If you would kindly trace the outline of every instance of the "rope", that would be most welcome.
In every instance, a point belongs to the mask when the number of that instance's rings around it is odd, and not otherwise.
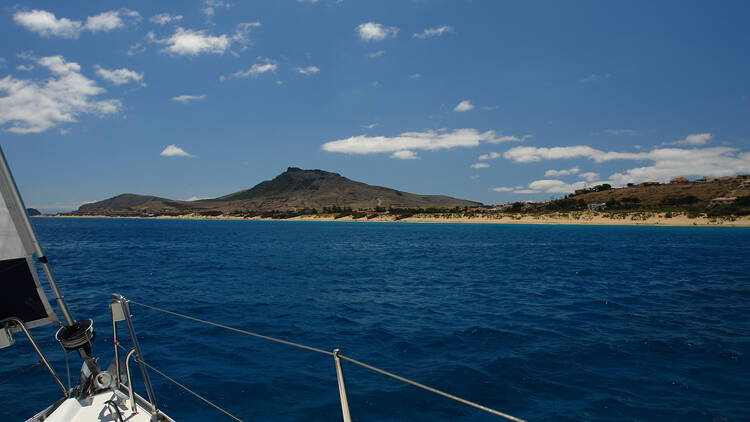
[[[240,329],[208,321],[171,311],[129,300],[127,302],[160,312],[183,318],[204,324],[217,327],[271,341],[280,343],[303,349],[312,351],[330,356],[335,356],[355,364],[400,381],[478,409],[515,422],[527,422],[524,420],[513,416],[487,407],[453,395],[392,373],[356,360],[338,353],[338,354],[317,348],[296,343],[271,337]],[[145,362],[141,362],[145,365],[207,403],[238,421],[238,419],[211,402],[165,375]]]
[[[364,363],[343,355],[339,354],[340,358],[373,371],[387,376],[403,382],[445,397],[462,403],[515,422],[525,422],[525,420],[517,418],[513,416],[504,413],[461,398],[411,380],[378,368]]]
[[[187,319],[204,324],[221,328],[267,340],[315,352],[330,356],[334,356],[332,352],[313,347],[271,337],[248,331],[200,319],[192,317],[182,314],[151,306],[140,303],[130,300],[127,302],[130,303],[157,311]]]
[[[206,403],[238,422],[242,422],[242,420],[236,417],[227,411],[223,409],[189,388],[155,368],[151,365],[143,361],[138,361],[149,368],[183,389],[196,397]]]

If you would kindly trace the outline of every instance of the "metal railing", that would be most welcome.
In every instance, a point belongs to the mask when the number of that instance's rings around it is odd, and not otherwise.
[[[337,349],[330,351],[264,335],[249,331],[197,318],[191,316],[126,299],[119,295],[113,295],[111,303],[116,303],[120,304],[122,315],[117,315],[118,320],[125,320],[127,324],[134,342],[134,347],[128,352],[128,360],[135,352],[137,361],[140,365],[145,380],[148,380],[147,367],[158,373],[173,383],[235,420],[240,421],[237,417],[150,365],[144,361],[132,327],[131,317],[128,304],[132,304],[199,323],[224,329],[246,335],[322,354],[333,357],[335,366],[343,418],[343,422],[351,422],[351,416],[349,408],[341,360],[346,361],[405,383],[503,418],[516,422],[525,422],[524,420],[423,384],[365,363],[344,355]],[[146,381],[146,385],[154,412],[156,412],[156,406],[150,381]],[[113,318],[113,329],[116,330],[115,326],[116,312],[121,312],[112,306]],[[131,400],[133,395],[128,367],[127,369]],[[122,347],[117,341],[115,333],[115,348]],[[117,351],[114,359],[118,360]]]
[[[50,373],[62,391],[63,394],[66,398],[70,396],[68,391],[50,364],[34,339],[21,319],[14,317],[11,317],[0,320],[0,328],[7,327],[8,329],[15,325],[21,329],[24,333],[40,359],[40,360]]]

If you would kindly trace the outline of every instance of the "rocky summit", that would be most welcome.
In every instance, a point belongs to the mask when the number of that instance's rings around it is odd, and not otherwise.
[[[240,211],[296,211],[304,209],[321,209],[327,207],[334,207],[358,209],[373,209],[377,207],[412,208],[440,208],[469,207],[481,205],[477,202],[438,195],[420,195],[354,181],[335,173],[319,170],[305,170],[291,166],[285,171],[271,180],[264,181],[251,188],[212,199],[189,201],[173,200],[149,195],[123,194],[101,201],[82,205],[76,213],[106,215],[110,214],[171,213],[180,213],[213,211],[226,213]]]

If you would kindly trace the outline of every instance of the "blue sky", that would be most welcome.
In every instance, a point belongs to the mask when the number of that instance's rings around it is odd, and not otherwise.
[[[51,1],[7,4],[0,9],[0,140],[28,206],[63,210],[128,191],[179,199],[213,197],[248,188],[291,167],[332,170],[352,179],[416,193],[443,194],[489,203],[556,198],[580,186],[605,182],[617,185],[648,180],[750,173],[750,30],[747,25],[750,9],[747,2],[573,2],[284,0],[254,1],[67,2]]]

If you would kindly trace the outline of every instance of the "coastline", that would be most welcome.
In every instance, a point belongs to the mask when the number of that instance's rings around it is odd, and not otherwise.
[[[667,218],[664,213],[651,213],[611,214],[593,211],[582,211],[580,212],[544,214],[533,215],[527,214],[518,214],[483,216],[455,216],[416,215],[408,218],[398,219],[394,216],[382,215],[371,218],[361,218],[355,219],[350,216],[336,218],[332,215],[308,215],[282,219],[255,217],[248,218],[228,215],[214,216],[205,216],[197,214],[190,214],[178,216],[156,216],[152,217],[130,216],[71,215],[40,215],[33,218],[107,218],[144,219],[213,220],[284,221],[352,222],[371,223],[389,222],[404,223],[439,223],[498,224],[540,224],[555,225],[630,226],[663,226],[686,227],[708,226],[729,227],[750,227],[750,216],[726,218],[701,216],[689,219],[684,213]]]

